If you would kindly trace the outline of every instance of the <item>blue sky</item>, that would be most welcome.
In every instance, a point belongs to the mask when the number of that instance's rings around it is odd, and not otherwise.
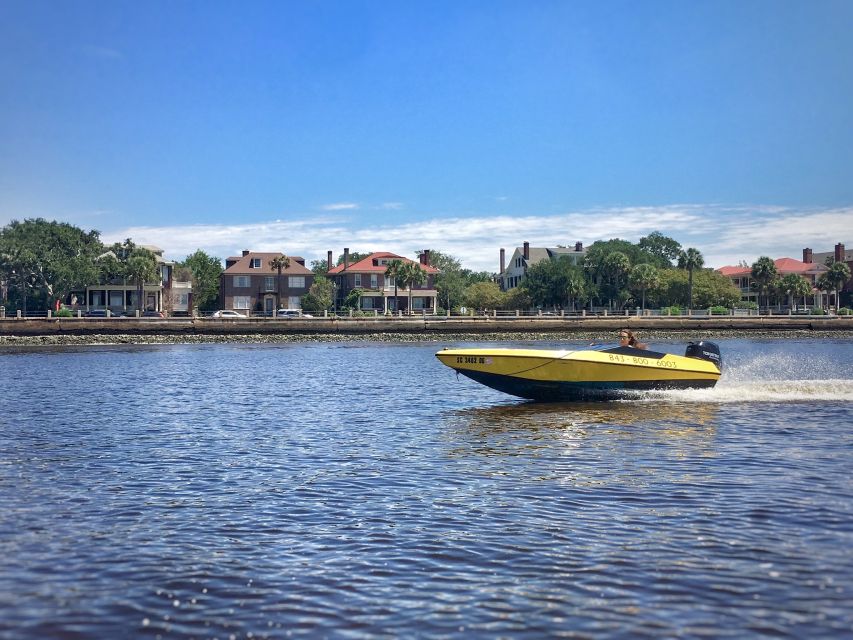
[[[497,270],[499,247],[568,244],[618,237],[634,241],[656,229],[702,251],[709,267],[755,259],[760,255],[800,257],[803,246],[830,251],[836,242],[853,243],[853,37],[853,1],[586,2],[517,1],[165,2],[0,0],[0,223],[38,216],[100,230],[103,238],[156,244],[178,260],[199,247],[223,258],[245,249],[282,251],[314,260],[329,250],[391,250],[408,256],[425,247],[451,253],[473,269]]]

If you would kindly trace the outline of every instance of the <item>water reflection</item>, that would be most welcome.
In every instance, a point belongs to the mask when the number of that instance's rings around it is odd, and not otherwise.
[[[712,403],[689,403],[634,401],[600,403],[539,403],[527,402],[486,407],[474,407],[445,412],[442,420],[448,440],[454,444],[451,454],[472,453],[511,456],[527,454],[538,449],[547,450],[559,444],[563,449],[578,448],[589,438],[634,441],[660,441],[690,449],[695,456],[701,448],[706,456],[713,454],[712,442],[716,434],[720,405]]]

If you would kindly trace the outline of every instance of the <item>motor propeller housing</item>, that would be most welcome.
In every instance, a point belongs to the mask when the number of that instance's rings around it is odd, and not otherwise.
[[[700,341],[697,343],[690,342],[686,349],[685,356],[706,360],[712,362],[722,371],[722,359],[718,345],[712,342],[704,341]]]

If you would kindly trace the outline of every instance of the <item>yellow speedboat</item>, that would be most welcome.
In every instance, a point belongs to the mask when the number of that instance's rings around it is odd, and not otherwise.
[[[443,364],[480,383],[511,395],[539,401],[558,401],[612,399],[632,393],[650,390],[713,387],[721,376],[722,362],[718,346],[710,342],[689,343],[684,356],[638,349],[632,347],[592,348],[580,350],[556,350],[497,348],[443,349],[435,354]]]

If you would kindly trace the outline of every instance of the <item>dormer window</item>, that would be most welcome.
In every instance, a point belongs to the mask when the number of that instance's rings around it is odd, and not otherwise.
[[[250,264],[250,268],[261,268],[261,262],[262,262],[260,258],[252,258]]]

